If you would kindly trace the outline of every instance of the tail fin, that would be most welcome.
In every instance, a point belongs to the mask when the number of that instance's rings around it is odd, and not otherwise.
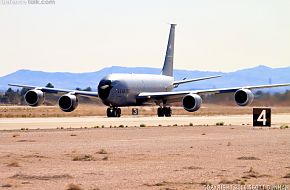
[[[174,49],[174,44],[175,32],[175,28],[176,24],[171,24],[170,32],[167,47],[166,54],[162,71],[161,75],[173,76],[173,67]]]

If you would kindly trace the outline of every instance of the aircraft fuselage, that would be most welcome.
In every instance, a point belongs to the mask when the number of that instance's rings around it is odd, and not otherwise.
[[[166,92],[170,91],[174,88],[173,84],[174,78],[169,76],[162,75],[144,74],[112,74],[103,78],[100,82],[98,86],[98,90],[99,96],[104,104],[108,106],[120,107],[125,106],[129,106],[142,105],[142,100],[138,100],[137,97],[141,92]]]

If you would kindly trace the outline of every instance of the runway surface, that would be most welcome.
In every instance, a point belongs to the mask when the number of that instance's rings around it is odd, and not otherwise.
[[[171,125],[189,125],[190,122],[194,125],[214,125],[218,122],[223,122],[227,125],[252,125],[252,115],[227,115],[223,116],[175,116],[168,118],[165,117],[159,118],[156,116],[149,117],[135,116],[126,116],[119,118],[96,117],[92,116],[88,117],[70,117],[48,118],[0,118],[0,130],[15,130],[23,128],[34,129],[54,129],[63,127],[64,128],[69,128],[92,127],[97,126],[101,127],[103,125],[106,127],[123,125],[126,126],[140,126],[140,124],[144,124],[147,126],[156,126],[160,125],[164,126]],[[290,124],[290,114],[276,114],[272,116],[272,126],[279,126],[283,124]]]
[[[247,189],[254,189],[250,185],[263,185],[268,186],[272,189],[283,189],[276,186],[285,183],[285,190],[290,188],[290,165],[289,161],[290,151],[290,129],[268,128],[260,128],[254,129],[250,126],[226,125],[228,126],[201,126],[143,127],[83,129],[49,130],[22,130],[0,131],[0,188],[4,189],[27,190],[54,189],[67,190],[71,183],[79,185],[79,189],[91,190],[96,189],[140,190],[191,189],[206,189],[205,184],[213,184],[208,189]],[[133,124],[142,123],[187,123],[191,122],[202,123],[211,123],[222,120],[226,122],[246,123],[251,121],[251,116],[245,115],[241,116],[197,117],[183,117],[163,118],[151,117],[107,119],[98,117],[78,118],[21,119],[3,120],[1,125],[5,122],[17,127],[25,125],[35,127],[48,127],[65,126],[67,121],[77,127],[86,124],[90,126],[97,123],[112,124],[129,123]],[[274,123],[280,122],[283,118],[289,122],[289,115],[285,117],[274,115]]]

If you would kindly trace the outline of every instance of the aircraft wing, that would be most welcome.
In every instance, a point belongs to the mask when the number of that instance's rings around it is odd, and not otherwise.
[[[41,87],[25,85],[15,84],[8,84],[9,86],[20,87],[30,89],[35,89],[40,90],[46,93],[60,93],[58,92],[65,93],[70,93],[76,95],[81,95],[85,96],[98,97],[98,93],[97,92],[83,91],[76,90],[62,89],[55,88]]]
[[[143,99],[145,100],[154,99],[158,100],[160,99],[164,99],[174,102],[175,99],[177,101],[185,95],[190,94],[197,94],[201,95],[206,94],[217,94],[226,93],[235,92],[240,89],[251,89],[272,88],[277,87],[290,86],[290,83],[286,83],[284,84],[280,84],[264,85],[252,86],[236,87],[226,88],[212,89],[198,90],[186,91],[166,92],[143,92],[139,94],[137,98]]]

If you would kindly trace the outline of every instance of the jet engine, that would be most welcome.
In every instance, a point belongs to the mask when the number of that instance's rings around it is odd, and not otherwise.
[[[61,96],[58,101],[59,105],[59,107],[60,107],[62,111],[67,112],[71,112],[75,110],[77,108],[78,104],[78,100],[77,96],[70,94],[66,94],[62,96]]]
[[[234,98],[237,104],[237,105],[242,106],[246,106],[250,104],[251,104],[254,99],[254,94],[248,89],[239,89],[241,90],[237,90],[234,95]]]
[[[36,89],[27,91],[25,95],[24,96],[25,102],[30,106],[31,106],[35,107],[40,105],[44,103],[45,97],[44,92],[43,92],[40,90],[34,90]]]
[[[183,97],[185,98],[182,99],[182,103],[185,110],[189,112],[193,112],[198,110],[201,106],[202,102],[202,98],[199,95],[195,94],[189,94]]]

